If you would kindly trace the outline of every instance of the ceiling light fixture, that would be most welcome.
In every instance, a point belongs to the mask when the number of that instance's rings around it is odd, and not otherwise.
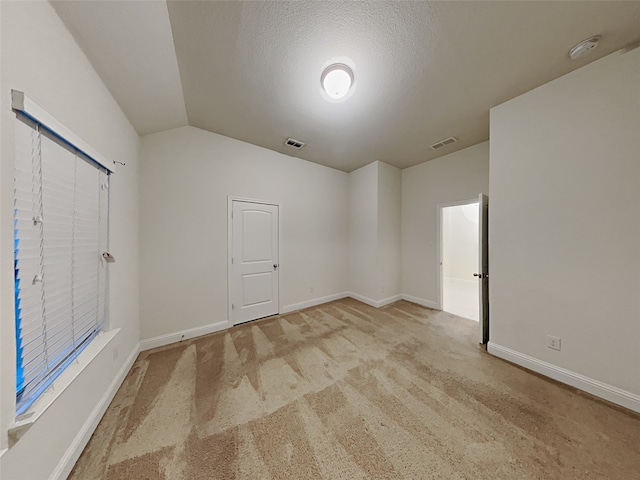
[[[353,71],[348,65],[341,63],[334,63],[325,68],[321,76],[321,85],[323,89],[331,99],[336,100],[343,99],[347,94],[351,88],[354,82],[354,76]]]

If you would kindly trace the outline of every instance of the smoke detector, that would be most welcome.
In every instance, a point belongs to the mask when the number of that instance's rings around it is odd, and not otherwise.
[[[302,149],[306,144],[307,143],[301,142],[291,138],[287,138],[284,145],[294,148],[298,150]]]
[[[432,149],[436,150],[451,144],[457,142],[457,138],[452,136],[442,140],[432,145],[431,146]]]
[[[597,47],[601,36],[594,36],[579,43],[575,46],[569,51],[569,55],[571,59],[575,60],[584,56],[588,54]]]

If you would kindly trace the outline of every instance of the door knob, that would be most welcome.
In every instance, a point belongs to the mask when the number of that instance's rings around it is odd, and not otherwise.
[[[483,275],[476,273],[474,273],[473,276],[476,277],[480,277]]]
[[[277,270],[278,266],[278,264],[274,264],[273,266],[274,270]]]

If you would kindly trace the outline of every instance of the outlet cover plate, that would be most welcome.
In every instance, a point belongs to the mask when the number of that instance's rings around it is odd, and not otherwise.
[[[560,351],[561,349],[561,338],[549,335],[547,337],[547,347],[553,349]]]

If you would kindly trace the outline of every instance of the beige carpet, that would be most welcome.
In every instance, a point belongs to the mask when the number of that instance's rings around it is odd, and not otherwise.
[[[378,310],[348,298],[310,309],[239,326],[224,332],[141,353],[70,476],[75,480],[103,479],[170,480],[227,479],[542,479],[640,479],[640,418],[488,355],[476,343],[477,323],[401,301]]]

